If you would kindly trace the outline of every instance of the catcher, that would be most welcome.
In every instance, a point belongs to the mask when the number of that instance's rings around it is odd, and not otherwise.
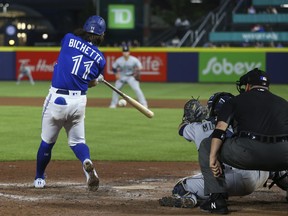
[[[206,106],[201,105],[198,99],[193,98],[186,103],[184,107],[184,113],[181,124],[179,126],[179,135],[191,142],[194,142],[198,150],[200,145],[200,144],[203,139],[210,136],[214,129],[217,120],[217,116],[223,104],[234,96],[232,94],[225,92],[217,92],[210,97]],[[198,174],[181,179],[177,182],[172,191],[172,196],[164,197],[159,200],[159,204],[162,206],[177,207],[192,208],[197,205],[202,201],[209,197],[204,195],[204,179],[202,173],[198,173]],[[250,194],[260,187],[264,186],[269,177],[269,172],[250,170],[240,170],[224,164],[226,185],[227,183],[227,189],[229,196],[242,196]],[[233,136],[233,129],[230,127],[227,131],[227,136]],[[288,186],[288,178],[282,180],[282,184],[285,180]]]
[[[116,59],[112,66],[112,70],[114,73],[116,78],[115,87],[120,90],[121,90],[126,83],[133,89],[138,99],[139,103],[141,103],[143,106],[148,107],[148,105],[144,95],[140,87],[140,73],[142,69],[142,65],[140,61],[135,57],[131,55],[130,56],[129,47],[127,46],[123,46],[122,50],[123,54],[122,56]],[[118,101],[119,97],[117,93],[113,90],[112,96],[112,100],[109,107],[112,108],[116,108],[117,106]]]

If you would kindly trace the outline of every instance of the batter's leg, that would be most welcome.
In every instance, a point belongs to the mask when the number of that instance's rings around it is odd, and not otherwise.
[[[79,120],[76,124],[75,124],[67,126],[67,125],[64,126],[67,134],[68,140],[68,144],[74,153],[75,155],[81,162],[83,164],[86,159],[90,159],[90,152],[89,148],[86,143],[85,137],[84,124],[84,119]]]
[[[73,113],[73,116],[70,116],[71,120],[65,122],[64,126],[67,136],[68,140],[68,144],[74,152],[77,158],[83,163],[85,159],[90,159],[90,154],[88,146],[86,145],[85,134],[85,125],[84,121],[85,117],[85,111],[87,101],[86,97],[79,97],[77,101],[77,106],[75,106],[69,111]]]
[[[42,140],[39,147],[37,154],[36,174],[35,180],[36,179],[38,178],[45,179],[44,172],[45,174],[45,170],[51,159],[51,155],[52,149],[55,143],[53,143],[49,144]]]
[[[54,119],[52,114],[53,108],[53,102],[54,98],[52,94],[48,94],[48,95],[45,100],[43,108],[42,119],[42,129],[41,136],[42,140],[38,150],[37,157],[37,162],[36,175],[35,179],[45,179],[44,173],[46,168],[49,163],[50,162],[52,149],[57,139],[59,133],[62,126],[59,120],[59,124],[54,124]],[[35,185],[36,188],[40,185]]]

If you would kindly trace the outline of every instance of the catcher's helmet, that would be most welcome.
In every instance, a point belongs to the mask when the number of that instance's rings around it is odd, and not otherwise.
[[[245,89],[241,87],[244,85],[244,86],[248,84],[255,85],[257,85],[265,87],[269,87],[270,81],[269,77],[266,75],[268,74],[263,71],[258,69],[259,68],[255,68],[242,76],[241,76],[239,81],[236,81],[236,86],[239,93],[241,93],[245,91]]]
[[[86,32],[98,35],[102,35],[106,30],[106,25],[105,21],[102,17],[95,15],[90,17],[89,17],[85,23],[83,27],[83,28]]]
[[[233,97],[235,96],[230,93],[226,92],[218,92],[214,94],[209,98],[209,99],[207,103],[208,108],[210,112],[209,116],[217,116],[222,106],[225,102],[229,100]]]

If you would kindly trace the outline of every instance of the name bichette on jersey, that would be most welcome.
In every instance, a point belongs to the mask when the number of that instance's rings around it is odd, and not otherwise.
[[[80,41],[72,38],[70,38],[68,45],[68,47],[74,48],[87,55],[91,58],[95,60],[98,64],[101,60],[103,60],[102,56],[95,50],[91,48],[91,47]]]

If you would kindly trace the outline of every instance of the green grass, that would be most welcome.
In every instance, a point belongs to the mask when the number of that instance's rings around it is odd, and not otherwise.
[[[91,151],[91,156],[93,160],[149,161],[197,161],[197,151],[193,143],[190,143],[178,135],[178,126],[181,120],[183,109],[153,109],[155,116],[151,120],[133,108],[125,108],[113,109],[94,107],[88,107],[86,113],[86,138]],[[0,106],[1,118],[0,124],[1,130],[1,138],[0,161],[27,160],[35,160],[40,141],[41,125],[41,115],[42,107]],[[204,99],[208,99],[211,94],[218,91],[227,91],[236,94],[237,92],[234,84],[207,84],[185,83],[140,83],[147,99],[187,99],[192,96]],[[0,82],[0,97],[40,97],[44,100],[51,82],[36,82],[36,86],[32,86],[27,82],[22,82],[19,86],[14,82]],[[52,160],[76,160],[75,156],[68,146],[66,135],[63,130],[60,134],[58,141],[54,148],[52,156]],[[112,91],[102,83],[101,85],[89,90],[88,98],[111,98]],[[288,89],[287,85],[271,85],[271,91],[287,99],[288,99]],[[123,90],[126,94],[135,97],[134,93],[127,85]]]
[[[182,110],[178,109],[155,109],[155,118],[151,119],[147,118],[136,110],[132,108],[111,109],[105,108],[87,108],[86,117],[86,136],[87,142],[90,147],[92,158],[96,160],[114,160],[137,161],[186,161],[197,160],[196,148],[193,144],[188,142],[178,135],[177,129],[181,119],[182,114]],[[2,106],[0,110],[3,116],[0,124],[2,132],[1,142],[0,157],[0,161],[15,160],[35,160],[37,151],[40,141],[41,125],[41,108],[36,107]],[[53,151],[53,160],[75,160],[76,158],[68,146],[66,136],[63,129]]]
[[[188,83],[156,83],[152,82],[150,83],[141,83],[141,87],[147,98],[154,99],[186,99],[192,96],[196,97],[201,96],[199,97],[203,99],[207,99],[214,93],[220,91],[225,91],[230,92],[234,94],[238,94],[235,84],[229,84],[225,83],[217,84],[210,84]],[[20,85],[16,85],[16,82],[8,81],[2,81],[0,84],[0,97],[45,97],[48,91],[49,85],[50,87],[50,82],[40,81],[36,82],[35,86],[30,85],[28,81],[22,81]],[[110,88],[109,88],[103,84],[101,84],[93,88],[88,90],[88,98],[111,98],[112,93]],[[271,85],[271,91],[287,99],[288,99],[288,85]],[[128,85],[125,85],[122,91],[127,94],[131,96],[135,97],[134,93]],[[110,83],[114,85],[113,81]]]

